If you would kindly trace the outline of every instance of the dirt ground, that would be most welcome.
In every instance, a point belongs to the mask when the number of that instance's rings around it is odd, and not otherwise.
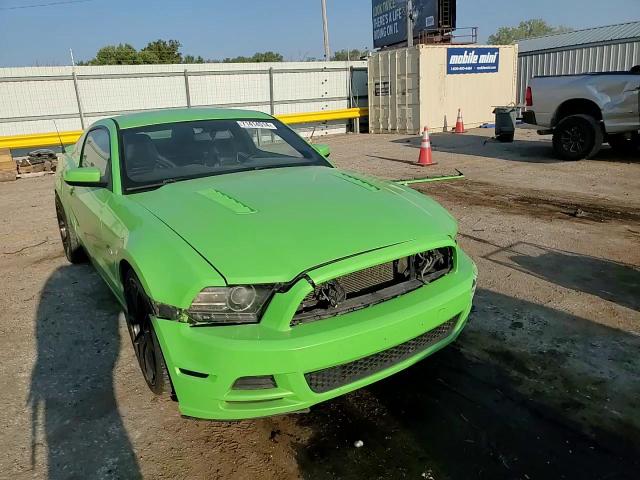
[[[389,135],[354,135],[322,138],[332,147],[332,160],[340,167],[396,180],[463,171],[467,179],[414,186],[439,201],[460,221],[460,243],[479,265],[479,286],[469,325],[455,344],[398,375],[351,394],[312,408],[310,413],[239,422],[206,422],[180,418],[174,402],[156,400],[143,383],[117,303],[90,266],[70,266],[64,259],[55,222],[52,176],[0,184],[0,426],[0,478],[16,480],[38,478],[147,478],[472,479],[636,479],[640,470],[640,165],[640,159],[618,157],[606,147],[595,160],[562,163],[552,158],[550,142],[527,129],[518,130],[514,144],[495,143],[489,130],[475,129],[464,135],[437,134],[432,137],[436,167],[415,167],[420,139]]]

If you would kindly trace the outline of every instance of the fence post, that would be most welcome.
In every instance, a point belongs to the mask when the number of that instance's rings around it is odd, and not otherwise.
[[[349,82],[348,86],[349,104],[349,108],[359,107],[359,102],[355,100],[353,92],[353,85],[354,67],[350,64],[348,75],[348,80]],[[360,133],[360,119],[361,118],[357,117],[352,120],[353,132],[357,134]]]
[[[274,86],[274,71],[273,67],[269,67],[269,91],[270,99],[269,97],[270,111],[270,115],[274,115],[275,111]]]
[[[75,70],[72,70],[72,74],[74,85],[75,93],[77,101],[78,109],[80,120],[82,130],[86,129],[85,128],[85,123],[84,114],[83,110],[79,91],[78,84],[77,76]]]
[[[184,69],[185,92],[186,98],[187,107],[191,109],[191,101],[189,84],[189,80],[188,73],[187,69]]]

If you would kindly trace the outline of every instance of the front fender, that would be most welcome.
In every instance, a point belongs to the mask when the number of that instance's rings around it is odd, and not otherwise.
[[[122,287],[124,270],[127,263],[135,271],[148,296],[156,302],[170,305],[180,308],[188,308],[195,297],[204,287],[226,285],[225,279],[210,264],[176,233],[142,207],[124,197],[120,197],[118,201],[121,212],[120,218],[122,230],[118,236],[123,239],[118,255],[118,263],[117,267],[120,283]],[[127,208],[122,208],[122,204],[127,204]]]

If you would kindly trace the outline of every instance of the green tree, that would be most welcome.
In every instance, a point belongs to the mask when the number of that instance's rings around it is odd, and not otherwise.
[[[555,26],[550,25],[545,21],[541,19],[530,19],[519,23],[516,27],[501,27],[493,34],[488,37],[488,44],[511,44],[515,43],[519,40],[541,36],[572,31],[571,28],[563,25]]]
[[[154,63],[171,64],[182,63],[182,54],[180,53],[181,43],[176,40],[165,40],[160,39],[148,43],[140,52],[141,57],[145,60],[140,63]]]
[[[260,53],[255,53],[251,59],[252,62],[282,62],[284,59],[282,54],[271,51],[268,51]]]
[[[99,49],[95,57],[87,63],[90,65],[130,65],[139,63],[138,58],[138,53],[134,47],[129,44],[120,44],[116,45],[108,45]]]
[[[171,64],[182,63],[183,60],[180,51],[181,43],[176,40],[164,40],[160,39],[149,43],[142,49],[138,51],[132,45],[128,44],[108,45],[99,49],[95,57],[87,62],[79,62],[79,64],[98,65],[123,65],[146,64]],[[200,56],[196,58],[191,55],[189,57],[194,61],[188,63],[204,63],[204,59]]]
[[[137,59],[136,64],[149,64],[170,63],[174,62],[162,62],[156,52],[149,50],[142,50],[137,53]]]
[[[352,49],[350,50],[344,49],[342,50],[335,51],[331,59],[335,61],[359,60],[361,57],[366,55],[366,51],[357,49]]]
[[[188,64],[198,64],[205,63],[205,61],[203,57],[202,56],[198,56],[196,57],[192,55],[185,55],[183,58],[183,63]]]
[[[230,58],[228,57],[223,60],[224,63],[243,63],[266,62],[283,62],[283,56],[278,53],[270,51],[260,52],[255,53],[252,57],[239,56]]]

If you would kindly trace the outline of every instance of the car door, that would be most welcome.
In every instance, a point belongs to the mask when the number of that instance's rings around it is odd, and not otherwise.
[[[606,75],[599,79],[600,95],[605,99],[603,107],[603,115],[606,127],[608,133],[627,132],[640,129],[640,74],[626,73],[621,74],[616,74]]]
[[[105,186],[97,187],[69,187],[69,196],[71,209],[77,221],[77,232],[83,245],[98,267],[104,268],[105,243],[101,235],[101,219],[104,208],[112,195],[111,162],[111,144],[109,130],[103,126],[96,126],[86,134],[80,155],[79,167],[94,167],[99,169],[101,173],[101,179]]]
[[[623,109],[628,112],[627,117],[623,122],[628,125],[630,130],[640,130],[640,73],[636,74],[631,74],[626,75],[626,80],[622,95]]]

